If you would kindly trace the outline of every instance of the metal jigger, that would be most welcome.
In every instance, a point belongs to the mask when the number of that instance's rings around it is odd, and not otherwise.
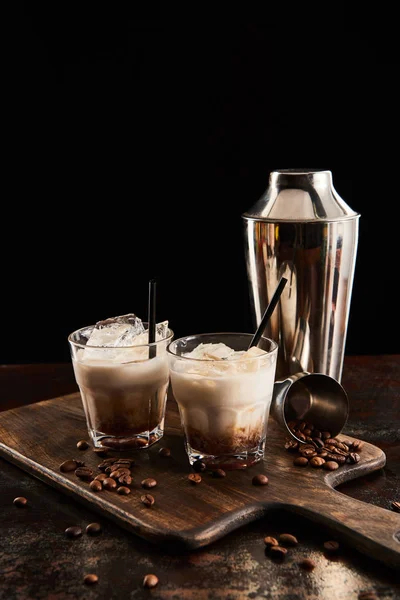
[[[329,431],[333,438],[340,433],[346,424],[349,412],[349,402],[347,394],[339,382],[326,374],[301,372],[275,382],[271,410],[272,415],[288,432],[296,441],[303,442],[288,428],[288,423],[293,420],[303,420],[312,424],[321,431]]]

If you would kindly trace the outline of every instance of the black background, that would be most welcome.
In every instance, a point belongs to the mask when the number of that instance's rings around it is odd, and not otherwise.
[[[342,23],[329,31],[325,14],[321,16],[321,26],[278,27],[272,20],[197,20],[193,14],[180,21],[147,14],[129,14],[97,4],[27,4],[21,9],[10,55],[11,84],[7,88],[11,106],[5,120],[12,131],[7,149],[5,181],[10,181],[3,203],[3,316],[2,363],[69,361],[68,332],[106,317],[133,311],[146,319],[148,279],[158,278],[158,320],[168,319],[177,336],[215,330],[253,331],[243,251],[241,214],[253,204],[267,187],[269,172],[277,168],[310,167],[331,169],[336,190],[353,209],[361,213],[359,245],[346,349],[347,354],[398,353],[398,298],[395,289],[398,278],[398,101],[396,75],[398,64],[392,38]]]

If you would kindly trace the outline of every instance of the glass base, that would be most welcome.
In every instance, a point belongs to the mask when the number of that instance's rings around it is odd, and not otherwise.
[[[231,454],[216,455],[206,454],[195,449],[185,440],[185,448],[191,465],[200,460],[205,463],[207,468],[211,470],[219,469],[220,468],[224,470],[236,470],[245,469],[257,463],[263,459],[265,450],[265,437],[257,447]]]
[[[147,431],[129,436],[120,437],[114,436],[110,436],[104,433],[93,430],[89,430],[89,434],[93,442],[95,448],[119,451],[140,449],[147,448],[158,442],[163,437],[164,431],[164,420],[151,431]]]

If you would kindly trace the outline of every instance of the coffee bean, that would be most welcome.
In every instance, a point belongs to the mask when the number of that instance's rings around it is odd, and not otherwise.
[[[301,455],[309,459],[317,456],[317,452],[308,448],[304,450],[301,449],[300,451]]]
[[[264,538],[264,542],[267,547],[276,546],[280,545],[279,544],[276,538],[269,536],[268,536]]]
[[[158,453],[160,457],[164,457],[164,458],[172,456],[171,455],[171,451],[170,449],[166,447],[162,447],[159,451],[159,453]]]
[[[155,502],[155,500],[153,496],[149,494],[146,494],[141,496],[141,502],[148,507],[151,507]]]
[[[327,440],[331,438],[331,433],[327,431],[321,431],[321,436],[322,440]]]
[[[202,480],[201,475],[197,473],[192,473],[188,475],[188,480],[193,484],[199,484]]]
[[[330,460],[323,464],[323,468],[326,470],[331,471],[333,471],[339,468],[339,464],[337,462]]]
[[[204,472],[206,469],[206,464],[200,460],[198,460],[194,462],[193,467],[196,472]]]
[[[312,571],[316,566],[315,562],[308,558],[304,558],[306,559],[302,559],[299,563],[299,566],[303,569],[308,571]]]
[[[306,457],[302,456],[301,456],[294,459],[293,463],[295,466],[299,466],[304,467],[308,465],[308,460]]]
[[[117,492],[120,495],[128,495],[132,492],[131,491],[128,487],[124,486],[120,486],[122,487],[118,487]]]
[[[93,452],[98,456],[102,457],[106,457],[109,453],[109,449],[103,448],[92,448]]]
[[[295,546],[299,543],[296,537],[290,534],[285,533],[279,535],[279,542],[285,546]]]
[[[113,468],[113,472],[117,471],[118,473],[117,477],[123,475],[131,475],[131,471],[130,468],[127,467],[119,464],[115,464],[111,467]]]
[[[324,542],[324,548],[327,553],[337,553],[339,549],[339,543],[336,541],[326,541],[328,542]]]
[[[152,574],[146,574],[143,580],[143,587],[148,588],[152,588],[156,587],[159,581],[158,577],[156,575]]]
[[[126,474],[127,475],[123,475],[118,478],[118,483],[122,485],[128,485],[128,486],[132,484],[132,478],[130,475]]]
[[[348,454],[346,461],[350,464],[355,464],[359,462],[360,460],[360,456],[358,453],[352,452]]]
[[[79,450],[87,450],[89,447],[89,445],[87,441],[85,440],[79,440],[76,445]]]
[[[337,445],[337,449],[338,448],[346,452],[348,452],[349,448],[346,446],[348,445],[346,445],[341,442],[340,441]]]
[[[117,459],[114,464],[115,464],[122,467],[123,468],[131,468],[132,465],[134,465],[134,460],[132,459]]]
[[[103,481],[107,478],[107,475],[104,473],[102,473],[98,475],[95,478],[95,480],[102,482]]]
[[[303,432],[306,436],[311,436],[312,430],[308,428],[305,428]]]
[[[306,429],[306,423],[307,422],[303,421],[299,423],[298,427],[298,431],[303,432],[304,434],[304,430]]]
[[[309,430],[313,431],[314,429],[314,425],[312,423],[308,422],[306,422],[306,426]]]
[[[400,502],[394,501],[391,503],[391,507],[395,512],[399,512],[400,514]]]
[[[212,471],[212,476],[215,478],[222,478],[226,477],[226,472],[222,469],[217,469]]]
[[[263,486],[267,485],[269,481],[267,476],[263,474],[256,474],[252,479],[252,484],[256,486]]]
[[[66,536],[72,539],[75,538],[80,537],[82,534],[82,530],[80,527],[76,526],[69,526],[65,531]]]
[[[298,450],[299,446],[299,442],[298,442],[294,440],[290,440],[285,443],[285,449],[289,451],[290,452],[294,452]]]
[[[314,439],[321,439],[322,435],[321,431],[320,431],[316,429],[314,429],[312,433],[313,440]]]
[[[85,531],[89,535],[94,536],[98,535],[102,532],[102,528],[100,524],[95,522],[88,524]]]
[[[271,546],[270,549],[270,556],[276,559],[284,559],[287,553],[287,549],[278,545],[279,546]]]
[[[325,445],[322,439],[320,438],[314,438],[314,443],[317,449],[321,449],[324,448],[324,444]]]
[[[94,479],[90,484],[89,486],[92,491],[96,492],[100,492],[103,488],[103,484],[101,481]]]
[[[306,435],[306,442],[314,445],[314,442],[312,437]]]
[[[295,432],[296,437],[300,440],[303,441],[307,440],[306,439],[306,436],[301,432]]]
[[[113,465],[109,466],[106,467],[104,471],[108,476],[114,471]]]
[[[146,478],[141,482],[141,486],[146,489],[150,489],[154,488],[157,484],[157,481],[153,478]]]
[[[93,470],[87,467],[78,467],[75,471],[75,475],[79,478],[84,480],[88,480],[88,481],[92,479],[94,473]]]
[[[317,468],[322,466],[323,464],[324,466],[325,460],[320,456],[315,456],[310,460],[309,464],[314,468]]]
[[[98,581],[98,576],[94,574],[89,574],[84,577],[84,583],[87,585],[92,585],[97,583]]]
[[[74,460],[65,460],[59,467],[60,471],[64,473],[75,471],[78,467],[77,462]]]
[[[17,497],[13,500],[13,504],[18,507],[21,508],[26,506],[28,502],[26,498],[24,497]]]
[[[98,465],[98,469],[101,471],[105,472],[106,468],[109,468],[111,463],[104,461],[99,464]]]
[[[347,457],[343,455],[337,454],[336,453],[333,460],[337,462],[338,462],[339,465],[341,465],[345,464],[346,460]]]
[[[114,490],[117,486],[117,484],[115,480],[109,477],[103,481],[103,488],[109,491],[110,491]]]
[[[327,457],[328,453],[324,448],[317,450],[318,457],[319,455],[320,457],[325,459]]]
[[[293,430],[297,428],[297,422],[294,420],[292,420],[288,422],[287,425],[290,430]]]
[[[363,446],[363,442],[359,440],[354,440],[351,445],[351,451],[355,452],[359,452],[361,451]]]

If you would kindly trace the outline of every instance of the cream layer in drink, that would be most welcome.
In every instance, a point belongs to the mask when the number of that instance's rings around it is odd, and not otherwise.
[[[265,437],[274,381],[276,362],[276,353],[268,353],[256,347],[246,351],[235,351],[222,343],[216,344],[200,344],[193,350],[175,359],[170,357],[170,370],[172,390],[178,404],[187,440],[192,448],[204,454],[215,455],[239,453],[257,447]]]

